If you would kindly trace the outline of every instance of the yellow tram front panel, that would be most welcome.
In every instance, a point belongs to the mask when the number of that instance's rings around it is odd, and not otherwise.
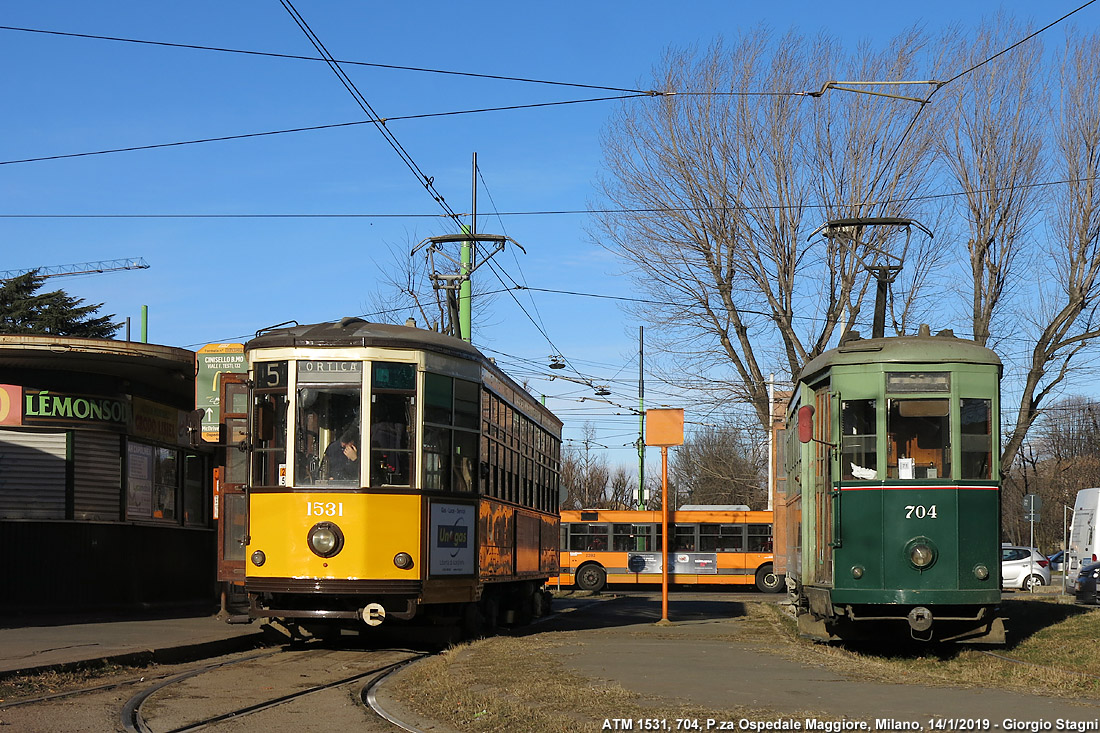
[[[421,576],[422,558],[421,496],[412,495],[369,494],[361,493],[256,493],[250,495],[250,507],[248,556],[261,550],[265,558],[262,566],[247,562],[247,578],[381,579],[415,580]],[[309,539],[311,529],[322,522],[338,527],[342,548],[330,557],[321,557],[310,548]],[[411,568],[403,569],[394,566],[394,556],[402,552],[412,556]]]

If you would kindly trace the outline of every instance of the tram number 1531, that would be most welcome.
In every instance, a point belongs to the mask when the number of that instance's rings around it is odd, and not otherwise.
[[[306,516],[343,517],[343,506],[342,502],[335,503],[331,502],[326,503],[322,502],[308,502]]]
[[[930,518],[934,519],[937,518],[937,509],[936,505],[931,505],[927,507],[920,505],[908,505],[905,507],[906,513],[905,518],[908,519],[918,518],[916,519]]]

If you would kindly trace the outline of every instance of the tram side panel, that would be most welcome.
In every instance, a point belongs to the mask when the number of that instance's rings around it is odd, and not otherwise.
[[[527,579],[545,579],[557,570],[556,562],[558,529],[556,518],[531,510],[483,497],[479,512],[479,534],[481,538],[479,552],[481,580],[487,583]]]

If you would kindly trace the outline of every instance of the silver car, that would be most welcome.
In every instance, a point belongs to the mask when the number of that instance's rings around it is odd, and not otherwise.
[[[1002,588],[1029,590],[1036,586],[1050,585],[1051,581],[1050,565],[1049,560],[1036,549],[1016,546],[1003,545],[1001,549],[1001,555]]]

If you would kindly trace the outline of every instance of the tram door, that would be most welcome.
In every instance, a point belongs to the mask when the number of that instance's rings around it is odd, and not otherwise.
[[[214,505],[218,508],[216,515],[218,522],[218,580],[233,583],[243,583],[245,579],[245,564],[247,529],[247,496],[245,490],[248,474],[248,453],[238,448],[246,442],[249,401],[247,374],[222,374],[220,395],[221,401],[220,452],[221,458]]]
[[[833,580],[834,521],[834,488],[831,474],[832,466],[830,444],[832,437],[833,396],[828,389],[823,389],[815,394],[814,443],[813,441],[814,461],[813,473],[815,500],[815,554],[812,580],[815,584],[831,585]]]

